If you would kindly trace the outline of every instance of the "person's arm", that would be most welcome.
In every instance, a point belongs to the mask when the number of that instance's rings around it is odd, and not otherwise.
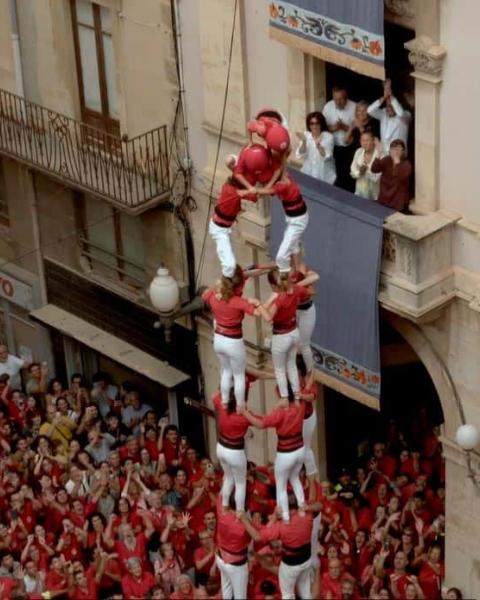
[[[22,551],[20,558],[20,564],[24,564],[27,559],[28,556],[32,545],[34,540],[34,536],[33,534],[29,534],[27,538],[27,541]]]
[[[296,285],[303,287],[307,287],[313,284],[317,281],[319,280],[319,274],[314,271],[310,270],[309,270],[306,275],[304,279],[298,282]]]
[[[373,162],[370,168],[371,172],[374,173],[382,173],[384,172],[386,167],[385,162],[385,158],[376,158]]]
[[[381,98],[375,101],[372,104],[371,103],[367,109],[367,113],[374,118],[378,119],[378,120],[382,119],[383,111],[380,107],[385,100],[385,97],[381,97]]]
[[[103,537],[104,542],[109,548],[113,548],[115,544],[113,537],[113,525],[116,519],[117,518],[115,514],[111,514],[109,518]]]
[[[240,516],[240,520],[244,526],[247,532],[254,541],[257,542],[261,541],[262,537],[259,531],[251,524],[250,520],[246,517],[245,513],[244,513]]]
[[[245,417],[250,423],[252,425],[258,428],[263,429],[264,427],[263,421],[260,417],[255,416],[247,410],[246,410],[242,413]]]
[[[168,418],[164,417],[162,417],[159,422],[159,427],[160,427],[158,435],[157,448],[160,453],[162,452],[163,448],[164,438],[164,434],[165,430],[169,423],[169,422]]]
[[[160,541],[162,544],[167,542],[170,535],[171,530],[175,522],[175,518],[173,514],[168,514],[166,520],[167,521],[166,526],[163,530],[161,534]]]
[[[306,156],[307,152],[307,147],[305,134],[300,132],[296,132],[297,137],[300,139],[300,143],[297,147],[295,153],[295,157],[298,159],[302,159]]]
[[[100,550],[100,560],[97,567],[95,575],[95,581],[98,585],[100,582],[104,574],[105,568],[106,563],[108,555],[104,552]]]
[[[235,173],[234,171],[233,177],[246,189],[251,193],[255,193],[256,189],[255,186],[251,185],[245,177],[245,176],[240,173]]]
[[[201,559],[197,560],[195,560],[195,567],[197,571],[201,571],[215,555],[215,550],[213,550],[208,553]]]
[[[358,149],[355,153],[355,154],[350,167],[350,176],[354,179],[358,179],[361,175],[359,167],[357,160],[362,150]]]
[[[149,515],[148,511],[142,510],[137,511],[137,513],[142,519],[145,526],[144,533],[145,536],[147,540],[151,537],[155,530],[151,519]]]
[[[405,111],[404,110],[402,106],[395,96],[391,95],[393,96],[390,96],[390,101],[392,106],[395,111],[396,115],[401,118],[403,117]]]
[[[204,486],[199,486],[194,488],[192,496],[188,503],[186,507],[187,510],[190,510],[200,503],[201,500],[203,495],[204,490]]]
[[[259,369],[253,366],[247,365],[245,370],[247,374],[253,375],[255,378],[267,380],[268,379],[275,379],[275,373],[265,368]]]

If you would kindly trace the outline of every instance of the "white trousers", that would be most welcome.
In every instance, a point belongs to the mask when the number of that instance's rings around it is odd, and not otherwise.
[[[310,577],[311,567],[311,559],[308,559],[307,561],[299,565],[291,566],[286,564],[282,561],[279,568],[279,582],[282,600],[295,600],[295,588],[297,588],[298,596],[303,600],[309,600],[312,598],[311,591],[311,581]]]
[[[308,224],[309,219],[308,212],[300,216],[292,217],[286,216],[286,225],[283,238],[276,256],[276,263],[280,272],[289,272],[291,267],[290,260],[291,256],[300,252],[300,240]]]
[[[210,220],[209,229],[209,233],[213,241],[215,242],[217,254],[221,265],[222,275],[227,277],[231,277],[234,275],[236,266],[236,260],[231,243],[231,227],[220,227],[212,220]]]
[[[305,449],[305,467],[307,476],[314,475],[317,471],[317,467],[314,454],[311,448],[313,436],[317,422],[317,417],[315,408],[309,418],[303,420],[303,437]]]
[[[313,524],[311,538],[312,558],[311,556],[312,565],[313,569],[317,569],[320,564],[320,560],[319,560],[317,551],[318,545],[318,535],[320,528],[321,518],[321,514],[318,514],[313,520]]]
[[[280,395],[283,399],[288,396],[288,380],[295,395],[300,389],[298,372],[296,364],[296,359],[299,337],[299,332],[297,328],[290,332],[283,334],[272,334],[271,348],[272,360]]]
[[[228,506],[231,494],[235,487],[235,498],[236,510],[245,510],[246,483],[247,463],[246,455],[244,450],[237,450],[224,447],[221,443],[217,443],[216,449],[217,457],[222,467],[224,473],[221,492],[223,506]]]
[[[231,600],[235,597],[235,600],[247,599],[248,569],[248,562],[240,566],[231,565],[223,561],[221,557],[216,554],[216,563],[221,575],[222,600]]]
[[[220,361],[221,374],[220,383],[222,402],[227,405],[229,398],[233,379],[235,397],[238,407],[244,406],[245,400],[245,377],[246,353],[243,338],[232,338],[215,333],[214,338],[214,349]]]
[[[305,459],[305,449],[302,445],[302,447],[292,452],[279,452],[277,449],[274,467],[274,472],[276,484],[276,497],[277,505],[281,508],[283,520],[288,522],[289,516],[287,485],[290,482],[299,507],[305,504],[304,490],[299,478],[299,474]]]
[[[307,373],[309,373],[313,370],[314,364],[313,355],[311,347],[311,339],[316,321],[316,309],[314,303],[312,306],[305,310],[298,310],[296,314],[299,333],[299,349],[306,367]]]

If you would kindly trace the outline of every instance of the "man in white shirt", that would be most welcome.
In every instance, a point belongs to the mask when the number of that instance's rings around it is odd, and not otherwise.
[[[13,389],[21,389],[20,370],[27,366],[24,360],[16,356],[9,354],[6,345],[0,343],[0,374],[7,373],[10,377],[10,387]]]
[[[388,153],[392,141],[396,139],[402,140],[408,146],[408,135],[411,118],[410,112],[404,109],[392,93],[391,84],[390,80],[386,80],[384,87],[384,95],[369,106],[367,110],[368,114],[380,121],[380,134],[384,152]]]
[[[138,437],[140,434],[140,424],[141,420],[145,415],[148,412],[152,410],[151,406],[141,402],[140,396],[137,391],[131,391],[128,395],[128,405],[122,411],[122,421],[132,432],[134,436]]]
[[[352,101],[348,98],[347,91],[342,86],[334,86],[332,92],[332,100],[326,103],[322,111],[327,123],[329,130],[333,135],[334,139],[334,155],[337,173],[337,177],[335,185],[342,188],[350,191],[354,191],[354,182],[350,175],[350,167],[352,159],[352,150],[347,141],[347,133],[355,118],[356,103]]]

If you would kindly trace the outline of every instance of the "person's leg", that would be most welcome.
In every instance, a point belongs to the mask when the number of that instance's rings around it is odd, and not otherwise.
[[[216,563],[221,575],[221,580],[222,600],[233,600],[233,590],[226,564],[217,554],[216,559]]]
[[[287,565],[283,561],[280,563],[278,575],[279,579],[279,584],[282,600],[295,600],[295,586],[296,578],[295,567]]]
[[[231,228],[223,228],[217,225],[212,221],[210,221],[209,228],[209,233],[216,244],[217,255],[221,265],[222,274],[226,277],[233,277],[236,266],[236,260],[231,243]]]
[[[292,220],[290,217],[286,217],[286,223],[283,238],[281,242],[276,256],[275,261],[280,272],[290,272],[290,258],[292,253],[292,249],[293,245],[292,238],[294,234],[294,229],[292,225]]]
[[[222,497],[222,506],[227,507],[229,506],[230,497],[234,487],[234,477],[229,454],[229,449],[225,448],[220,444],[217,444],[217,457],[223,470],[223,479],[221,491]]]
[[[294,218],[293,229],[291,243],[291,255],[299,255],[301,251],[301,240],[304,233],[308,225],[309,219],[309,215],[307,211],[305,214]]]
[[[298,574],[296,584],[297,592],[299,596],[302,600],[309,600],[312,598],[311,581],[311,562],[310,560],[301,565],[302,569]]]
[[[317,551],[318,545],[318,535],[320,527],[321,519],[321,514],[319,514],[313,519],[313,524],[311,538],[312,565],[313,569],[318,569],[320,562]]]
[[[304,463],[305,455],[305,448],[303,447],[290,454],[294,455],[293,456],[293,463],[290,470],[289,474],[288,479],[291,485],[299,507],[305,506],[305,497],[303,487],[300,481],[299,475],[302,467]]]
[[[238,408],[244,407],[245,403],[245,379],[246,357],[246,351],[243,339],[231,339],[230,342],[231,351],[230,358],[231,371],[233,375],[234,383],[234,390],[236,402]]]
[[[286,359],[286,367],[288,378],[293,392],[296,396],[300,391],[300,385],[298,371],[296,363],[296,359],[298,346],[298,340],[299,338],[298,329],[295,330],[284,336],[289,338],[289,342]]]
[[[317,471],[317,467],[314,454],[312,450],[311,445],[317,421],[315,408],[309,418],[303,420],[303,437],[305,449],[305,467],[307,476],[314,475]]]
[[[276,498],[277,504],[280,508],[282,513],[282,517],[284,521],[289,521],[289,513],[288,502],[287,485],[292,467],[294,463],[294,458],[291,457],[295,453],[283,452],[279,452],[277,451],[275,460],[274,469],[276,488]]]
[[[231,467],[235,488],[235,502],[237,511],[245,511],[246,484],[247,460],[244,450],[231,450],[230,452],[232,456]]]
[[[228,403],[233,379],[233,373],[231,368],[230,353],[228,347],[228,342],[229,338],[215,334],[214,339],[214,350],[216,353],[220,363],[220,385],[222,402],[225,406]]]
[[[287,369],[286,368],[287,354],[289,347],[289,340],[287,334],[281,334],[275,335],[275,333],[272,337],[271,351],[276,380],[280,395],[283,399],[288,397]]]
[[[233,593],[235,600],[240,599],[247,599],[248,571],[248,562],[243,565],[237,566],[229,566],[229,572],[231,584],[233,589]]]
[[[313,303],[312,306],[305,310],[301,310],[297,311],[297,318],[299,333],[299,347],[306,369],[307,373],[310,373],[314,367],[313,353],[311,347],[311,338],[315,327],[316,319],[316,308]]]

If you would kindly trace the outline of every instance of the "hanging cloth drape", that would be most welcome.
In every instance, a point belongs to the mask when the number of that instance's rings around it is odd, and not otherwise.
[[[270,5],[270,37],[321,59],[369,76],[381,79],[385,79],[384,61],[385,55],[384,32],[384,0],[292,0],[288,2],[281,0],[273,0]]]
[[[319,273],[320,278],[316,286],[315,303],[317,316],[316,325],[312,338],[312,345],[318,379],[327,385],[373,408],[379,409],[380,387],[380,359],[378,291],[380,272],[384,221],[393,211],[375,202],[361,198],[343,190],[292,169],[291,174],[300,186],[303,197],[307,204],[309,213],[309,224],[304,235],[305,259],[308,266]],[[285,216],[280,202],[273,196],[272,201],[270,241],[272,257],[276,255],[285,227]]]

